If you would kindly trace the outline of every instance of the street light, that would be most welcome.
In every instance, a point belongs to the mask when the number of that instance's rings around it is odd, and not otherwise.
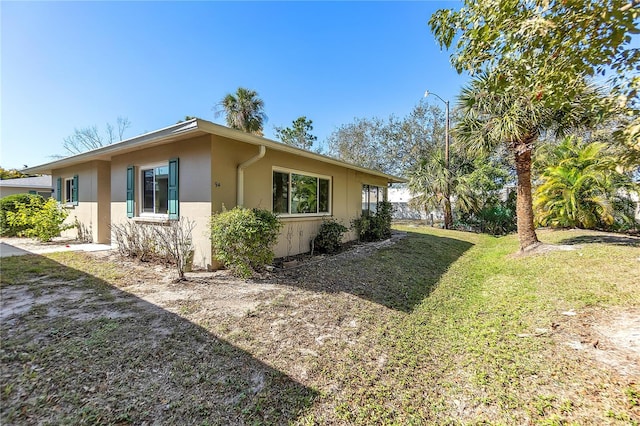
[[[447,101],[435,93],[431,92],[428,89],[424,94],[425,98],[432,94],[444,103],[446,108],[445,115],[446,115],[445,122],[445,166],[446,174],[445,195],[444,193],[445,200],[444,225],[447,230],[453,225],[450,197],[449,172],[450,163],[449,159],[450,157],[449,153],[450,147],[449,135],[450,131],[450,116],[449,101]]]

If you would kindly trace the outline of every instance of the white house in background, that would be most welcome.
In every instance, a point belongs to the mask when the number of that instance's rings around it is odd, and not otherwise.
[[[22,178],[0,180],[0,198],[10,195],[22,193],[38,194],[42,196],[46,199],[52,196],[53,187],[52,186],[52,177],[49,175],[42,175],[42,176]]]

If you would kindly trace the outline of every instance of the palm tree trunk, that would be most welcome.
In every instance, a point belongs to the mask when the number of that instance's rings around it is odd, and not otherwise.
[[[445,229],[451,229],[453,226],[452,210],[451,205],[450,196],[448,192],[445,196],[444,203],[444,225]]]
[[[517,227],[518,236],[520,244],[520,250],[523,251],[539,243],[535,230],[532,200],[531,177],[531,150],[529,141],[515,145],[515,158],[517,178],[517,200],[516,205]]]

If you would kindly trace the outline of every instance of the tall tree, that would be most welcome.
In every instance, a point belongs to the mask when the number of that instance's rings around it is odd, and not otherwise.
[[[429,21],[431,29],[442,47],[449,48],[456,44],[450,61],[459,72],[477,73],[490,72],[502,76],[501,84],[505,90],[516,89],[525,97],[543,102],[548,108],[563,109],[580,93],[583,79],[598,74],[609,76],[616,96],[610,99],[611,107],[621,106],[625,108],[629,119],[622,123],[618,133],[626,140],[627,149],[640,152],[640,70],[637,66],[640,61],[640,49],[632,44],[632,34],[639,33],[640,0],[514,0],[497,2],[493,0],[465,0],[460,10],[442,9],[433,14]]]
[[[390,116],[387,120],[376,118],[356,118],[354,122],[342,125],[331,134],[327,140],[328,148],[328,154],[348,162],[399,176],[414,168],[421,159],[428,156],[433,150],[443,149],[444,139],[444,121],[442,109],[422,101],[405,117]]]
[[[596,90],[583,85],[582,95],[574,100],[573,104],[566,104],[560,109],[545,106],[542,102],[530,98],[513,86],[505,90],[501,80],[501,75],[482,74],[472,80],[470,84],[463,89],[459,98],[462,117],[453,130],[456,140],[472,151],[483,153],[490,153],[504,146],[514,157],[517,179],[517,202],[516,206],[517,226],[521,250],[525,250],[539,243],[535,230],[532,196],[531,177],[532,153],[541,132],[546,131],[561,137],[567,132],[581,126],[589,127],[600,114],[590,109],[599,95]]]
[[[409,188],[415,196],[411,201],[413,205],[421,207],[425,212],[445,208],[447,183],[451,194],[455,201],[453,207],[457,216],[472,214],[481,210],[488,202],[497,197],[498,193],[511,178],[507,167],[497,155],[470,154],[467,150],[459,149],[459,145],[454,143],[451,147],[451,156],[448,169],[446,165],[443,150],[434,150],[427,156],[422,158],[419,162],[409,173]]]
[[[233,93],[226,94],[219,103],[220,108],[216,113],[216,117],[224,113],[226,121],[228,127],[261,136],[263,136],[263,127],[267,117],[264,111],[264,101],[258,95],[256,91],[240,87]]]
[[[128,118],[118,117],[115,126],[111,123],[107,123],[105,132],[101,133],[96,125],[78,129],[74,129],[74,133],[63,140],[63,147],[69,155],[73,155],[115,143],[123,140],[124,134],[131,124]]]
[[[357,165],[381,171],[387,171],[388,167],[381,150],[384,121],[378,118],[356,118],[354,122],[342,125],[329,136],[327,141],[328,145],[329,155],[344,161]]]
[[[310,150],[317,139],[318,138],[310,133],[313,129],[312,120],[306,118],[306,116],[302,116],[293,121],[292,127],[287,127],[285,128],[276,126],[274,129],[276,135],[283,143],[307,150]]]

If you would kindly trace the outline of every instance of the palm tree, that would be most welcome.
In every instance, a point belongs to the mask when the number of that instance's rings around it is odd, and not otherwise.
[[[514,157],[517,180],[517,201],[516,205],[517,227],[521,251],[534,247],[540,243],[535,230],[531,182],[532,153],[541,132],[548,131],[556,136],[563,136],[567,130],[590,125],[597,115],[592,107],[597,105],[597,90],[584,84],[583,98],[575,99],[573,103],[565,106],[563,110],[556,110],[546,107],[541,93],[533,97],[528,96],[515,85],[506,83],[503,76],[482,73],[463,89],[459,98],[459,105],[463,116],[453,131],[456,140],[472,151],[486,153],[493,152],[504,145]],[[587,97],[591,102],[586,102]]]
[[[634,204],[628,195],[638,188],[629,176],[616,170],[618,165],[617,158],[607,153],[605,144],[597,142],[586,143],[575,137],[567,137],[544,158],[548,164],[541,174],[541,185],[536,189],[534,205],[537,221],[543,226],[564,227],[595,228],[605,229],[618,225],[634,226],[634,208]]]
[[[263,135],[263,124],[268,119],[264,111],[264,101],[259,98],[256,91],[239,87],[235,94],[229,93],[220,101],[219,106],[222,108],[216,112],[216,117],[224,113],[225,115],[227,126],[236,129],[261,136]]]

